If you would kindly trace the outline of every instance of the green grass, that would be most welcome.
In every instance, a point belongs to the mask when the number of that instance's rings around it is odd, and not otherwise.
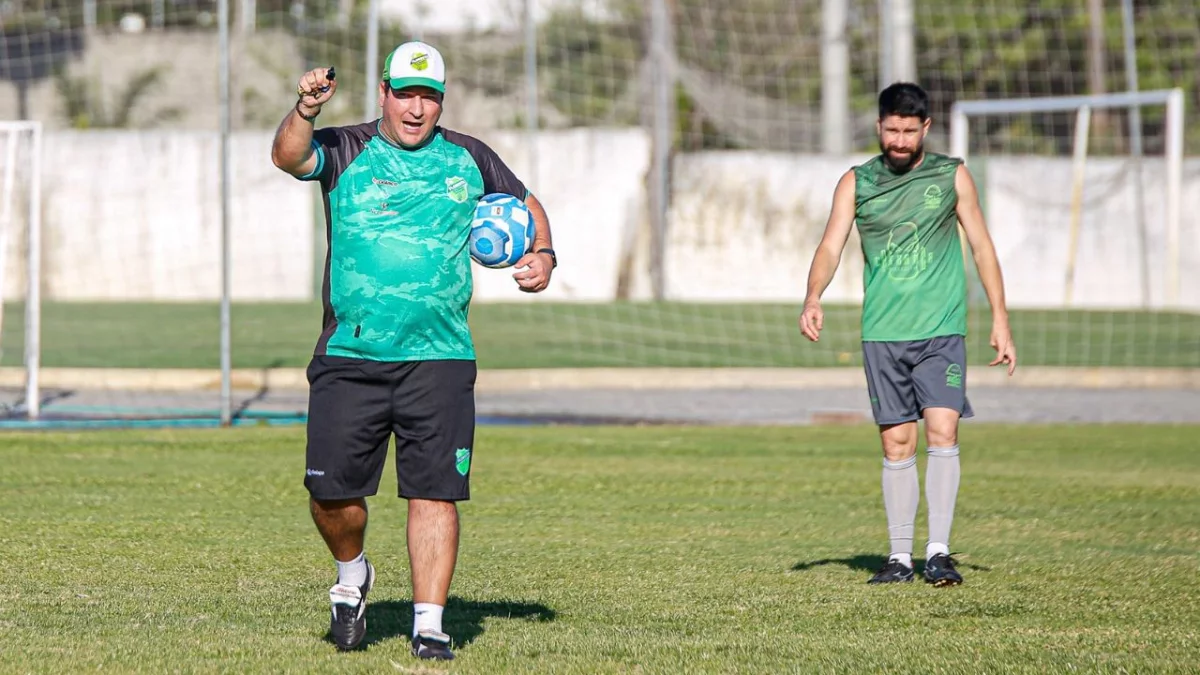
[[[367,551],[379,570],[364,652],[338,655],[325,637],[333,563],[309,520],[303,486],[303,432],[299,429],[10,434],[0,446],[0,563],[8,582],[0,613],[0,672],[379,673],[755,673],[809,672],[1016,673],[1194,673],[1200,645],[1200,460],[1194,442],[1200,427],[965,427],[962,435],[964,472],[953,541],[967,582],[959,588],[869,587],[864,583],[886,549],[876,442],[872,428],[738,429],[482,428],[478,436],[472,501],[463,505],[464,539],[445,624],[459,646],[453,666],[419,666],[406,652],[410,619],[403,502],[395,498],[391,461],[372,509]],[[916,536],[925,534],[923,509]]]
[[[814,346],[798,334],[798,307],[784,304],[721,304],[643,303],[576,304],[535,302],[518,304],[477,303],[470,314],[482,368],[508,368],[624,366],[731,366],[806,367],[847,366],[860,364],[858,307],[831,307],[827,309],[826,337]],[[217,304],[49,303],[43,308],[43,365],[81,367],[218,367],[219,324]],[[1200,367],[1200,315],[1174,312],[1056,311],[1013,311],[1011,321],[1023,365],[1090,366]],[[320,330],[321,308],[313,303],[245,303],[232,307],[234,367],[261,368],[306,365]],[[22,307],[5,307],[2,365],[19,365],[23,348]],[[987,345],[991,321],[985,311],[972,312],[968,354],[973,363],[985,363],[994,354]]]

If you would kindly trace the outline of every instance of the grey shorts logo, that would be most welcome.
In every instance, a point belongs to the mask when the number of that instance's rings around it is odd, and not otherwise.
[[[961,366],[959,364],[951,363],[947,368],[945,372],[946,380],[946,386],[957,389],[961,389],[962,385],[962,379],[963,375]]]

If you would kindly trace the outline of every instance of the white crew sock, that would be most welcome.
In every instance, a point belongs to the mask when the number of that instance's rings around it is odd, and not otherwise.
[[[360,553],[357,557],[348,562],[335,561],[338,569],[338,583],[345,585],[359,587],[363,586],[367,582],[368,568],[365,559],[365,553]]]
[[[420,631],[434,631],[442,634],[442,619],[444,606],[430,603],[414,603],[413,607],[414,611],[413,634],[415,638]]]

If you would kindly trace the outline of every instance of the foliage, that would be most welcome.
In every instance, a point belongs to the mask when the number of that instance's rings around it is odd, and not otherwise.
[[[60,69],[55,76],[55,87],[64,107],[63,115],[70,126],[77,129],[102,128],[130,128],[135,124],[143,128],[150,127],[179,118],[183,111],[177,107],[149,108],[142,103],[163,81],[165,70],[156,66],[138,71],[111,97],[107,96],[102,88],[98,88],[93,77],[71,75],[64,69]]]

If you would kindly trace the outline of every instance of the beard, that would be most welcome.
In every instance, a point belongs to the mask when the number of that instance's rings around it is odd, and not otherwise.
[[[898,159],[894,158],[888,148],[880,141],[879,147],[884,160],[888,167],[894,172],[903,174],[909,171],[920,161],[923,156],[923,142],[917,145],[914,151],[905,159]]]

